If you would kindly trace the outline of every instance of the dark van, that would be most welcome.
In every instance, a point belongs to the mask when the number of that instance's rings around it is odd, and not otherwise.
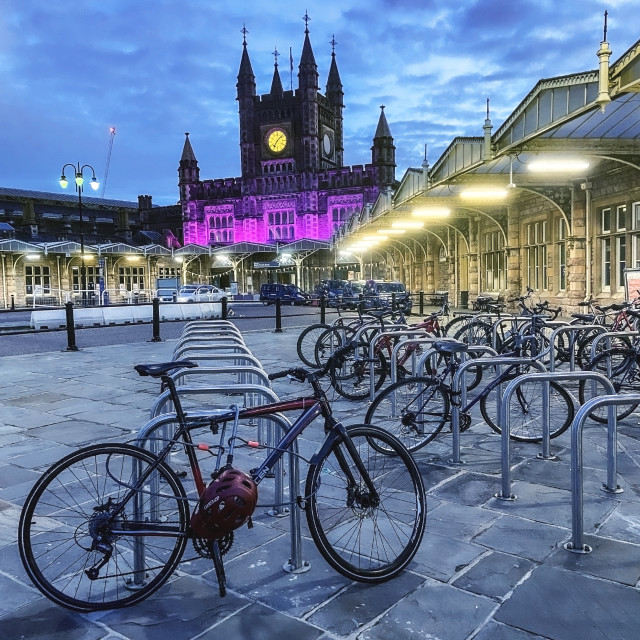
[[[404,284],[397,281],[390,282],[374,280],[367,280],[364,289],[365,308],[383,308],[390,307],[394,296],[396,302],[397,308],[406,315],[411,314],[412,304],[412,299]]]
[[[320,283],[315,289],[315,293],[318,298],[323,294],[328,307],[336,307],[341,304],[347,282],[346,280],[336,279],[324,279]]]
[[[260,292],[260,300],[264,305],[274,304],[278,298],[282,304],[299,305],[306,305],[311,303],[311,296],[307,293],[303,291],[295,284],[287,284],[276,283],[272,284],[262,284]]]

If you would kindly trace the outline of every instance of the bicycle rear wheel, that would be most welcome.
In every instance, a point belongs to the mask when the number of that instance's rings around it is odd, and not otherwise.
[[[321,333],[317,338],[314,351],[316,364],[312,366],[320,368],[324,366],[335,349],[345,344],[349,341],[354,332],[350,327],[330,327]]]
[[[450,402],[447,394],[439,383],[428,377],[411,377],[396,382],[377,395],[367,411],[364,423],[377,426],[392,434],[402,442],[410,452],[415,452],[433,440],[450,419]],[[380,449],[383,453],[392,454],[393,449]]]
[[[378,391],[384,383],[389,366],[382,352],[376,352],[373,363],[369,360],[368,345],[361,345],[355,349],[354,353],[349,356],[340,367],[336,367],[330,372],[331,384],[338,394],[350,400],[359,400],[367,398],[371,392],[371,364],[373,364],[373,373],[374,391]]]
[[[370,425],[354,425],[346,428],[355,452],[355,456],[342,438],[336,439],[322,457],[310,466],[306,480],[307,518],[311,534],[318,549],[327,562],[337,571],[351,580],[368,583],[377,583],[393,578],[408,565],[419,548],[425,529],[427,509],[425,491],[421,475],[415,462],[401,442],[384,430]],[[392,450],[393,456],[381,453],[379,449]]]
[[[298,356],[303,363],[308,366],[314,368],[319,366],[316,356],[316,344],[319,337],[331,326],[319,323],[311,325],[305,328],[300,334],[297,341],[297,350]]]
[[[461,341],[469,345],[486,345],[491,346],[492,342],[492,326],[484,322],[475,320],[460,329],[453,335],[454,339]]]
[[[118,608],[139,602],[157,590],[170,576],[180,560],[188,538],[188,504],[183,486],[173,471],[161,462],[138,492],[133,489],[136,479],[158,460],[153,454],[128,444],[98,444],[79,450],[58,461],[39,479],[27,498],[19,521],[18,541],[21,558],[27,573],[38,589],[55,603],[75,611],[84,612]]]
[[[534,380],[529,380],[520,385],[512,397],[509,407],[510,415],[510,437],[514,440],[524,442],[541,442],[543,430],[542,415],[542,382]],[[559,384],[551,381],[549,390],[550,402],[550,438],[554,438],[560,435],[571,425],[574,415],[574,406],[572,396]],[[480,402],[480,408],[483,418],[492,429],[498,433],[502,431],[497,419],[497,402],[501,402],[503,396],[496,391],[501,387],[497,387],[490,393],[481,397]],[[510,381],[514,379],[517,375],[508,375],[503,382],[502,393]]]

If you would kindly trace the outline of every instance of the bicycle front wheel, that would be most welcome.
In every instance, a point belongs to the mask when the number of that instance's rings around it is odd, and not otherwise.
[[[638,362],[638,357],[634,349],[613,348],[599,354],[586,366],[585,370],[601,373],[611,381],[616,392],[620,394],[636,392],[640,389],[640,368]],[[606,393],[602,385],[589,380],[581,380],[579,384],[579,400],[582,405],[590,399]],[[618,421],[624,419],[636,409],[637,405],[627,404],[614,407]],[[589,417],[600,423],[608,423],[608,411],[606,406],[592,411]]]
[[[386,431],[370,425],[354,425],[347,428],[350,443],[340,438],[336,439],[325,454],[310,466],[306,482],[307,518],[311,534],[320,553],[333,568],[349,579],[367,583],[383,582],[399,574],[410,562],[419,548],[425,529],[427,509],[424,485],[416,463],[402,443]],[[381,449],[394,451],[392,456],[381,453]]]
[[[405,445],[410,452],[415,452],[433,440],[450,418],[450,404],[448,396],[439,383],[427,377],[409,377],[392,384],[375,397],[366,413],[365,422],[382,428],[396,437]],[[382,452],[392,454],[393,450],[381,449]]]
[[[37,588],[52,601],[73,611],[84,612],[118,608],[139,602],[157,590],[170,576],[180,560],[188,538],[188,504],[183,486],[173,471],[161,462],[138,491],[136,481],[157,461],[157,456],[128,444],[98,444],[78,450],[57,462],[39,479],[27,498],[19,521],[18,541],[21,558],[27,573]]]
[[[534,380],[528,380],[519,386],[512,396],[509,407],[510,427],[510,437],[516,441],[527,442],[541,442],[543,433],[542,412],[542,382]],[[560,435],[571,425],[574,415],[574,406],[572,396],[559,384],[551,381],[549,390],[550,408],[550,438],[554,438]],[[497,387],[489,394],[483,395],[480,401],[480,408],[483,418],[494,431],[501,434],[501,427],[497,419],[497,402],[502,402],[502,393],[498,397]],[[509,375],[503,382],[503,392],[507,384],[517,375]]]

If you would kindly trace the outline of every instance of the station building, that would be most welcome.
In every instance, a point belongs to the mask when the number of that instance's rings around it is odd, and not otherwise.
[[[573,312],[578,302],[592,296],[602,303],[638,296],[640,255],[640,40],[615,59],[606,40],[594,47],[594,69],[540,80],[502,124],[493,125],[489,103],[477,137],[457,137],[431,166],[425,157],[420,167],[408,169],[398,182],[395,176],[395,147],[384,109],[379,113],[368,164],[344,167],[344,95],[335,53],[332,49],[324,94],[319,91],[319,73],[306,28],[295,89],[284,90],[276,56],[270,92],[258,95],[245,33],[237,82],[239,122],[240,176],[200,180],[200,168],[187,133],[178,167],[178,204],[168,207],[154,207],[150,196],[139,196],[136,203],[85,197],[80,211],[74,195],[0,189],[0,306],[54,304],[77,298],[83,283],[103,303],[105,291],[111,302],[153,297],[158,278],[179,277],[182,282],[209,282],[254,295],[263,282],[293,282],[308,290],[324,278],[381,278],[402,280],[412,292],[447,291],[454,304],[463,306],[483,292],[511,300],[530,286],[540,297]]]

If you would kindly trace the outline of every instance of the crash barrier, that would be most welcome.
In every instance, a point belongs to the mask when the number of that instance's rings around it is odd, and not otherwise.
[[[588,553],[593,549],[583,542],[584,515],[583,510],[583,458],[582,435],[585,421],[594,410],[602,407],[608,407],[607,431],[608,435],[607,456],[607,482],[603,486],[603,490],[612,493],[621,493],[622,489],[617,484],[616,456],[617,450],[617,419],[615,407],[620,405],[631,404],[635,405],[640,403],[640,393],[630,393],[628,394],[611,394],[590,399],[578,410],[571,427],[571,475],[572,497],[572,540],[564,545],[565,549],[574,553]]]
[[[89,307],[75,307],[71,304],[73,326],[77,328],[144,323],[152,322],[153,317],[152,305]],[[188,320],[202,318],[222,318],[222,302],[209,302],[207,303],[172,303],[160,305],[159,319],[164,321],[179,320]],[[68,326],[67,309],[51,309],[49,310],[35,310],[31,312],[30,321],[30,327],[36,330],[51,329],[62,329]]]
[[[588,371],[576,371],[572,372],[538,373],[528,373],[517,377],[508,384],[500,404],[498,419],[501,430],[502,491],[496,497],[507,500],[515,499],[511,492],[510,445],[510,417],[508,408],[512,397],[519,386],[525,382],[535,380],[542,383],[542,441],[543,449],[541,457],[547,459],[551,458],[550,451],[550,412],[549,408],[550,382],[576,382],[582,380],[592,380],[602,385],[608,394],[614,394],[615,390],[610,380],[600,373]],[[612,464],[615,472],[615,460]]]

